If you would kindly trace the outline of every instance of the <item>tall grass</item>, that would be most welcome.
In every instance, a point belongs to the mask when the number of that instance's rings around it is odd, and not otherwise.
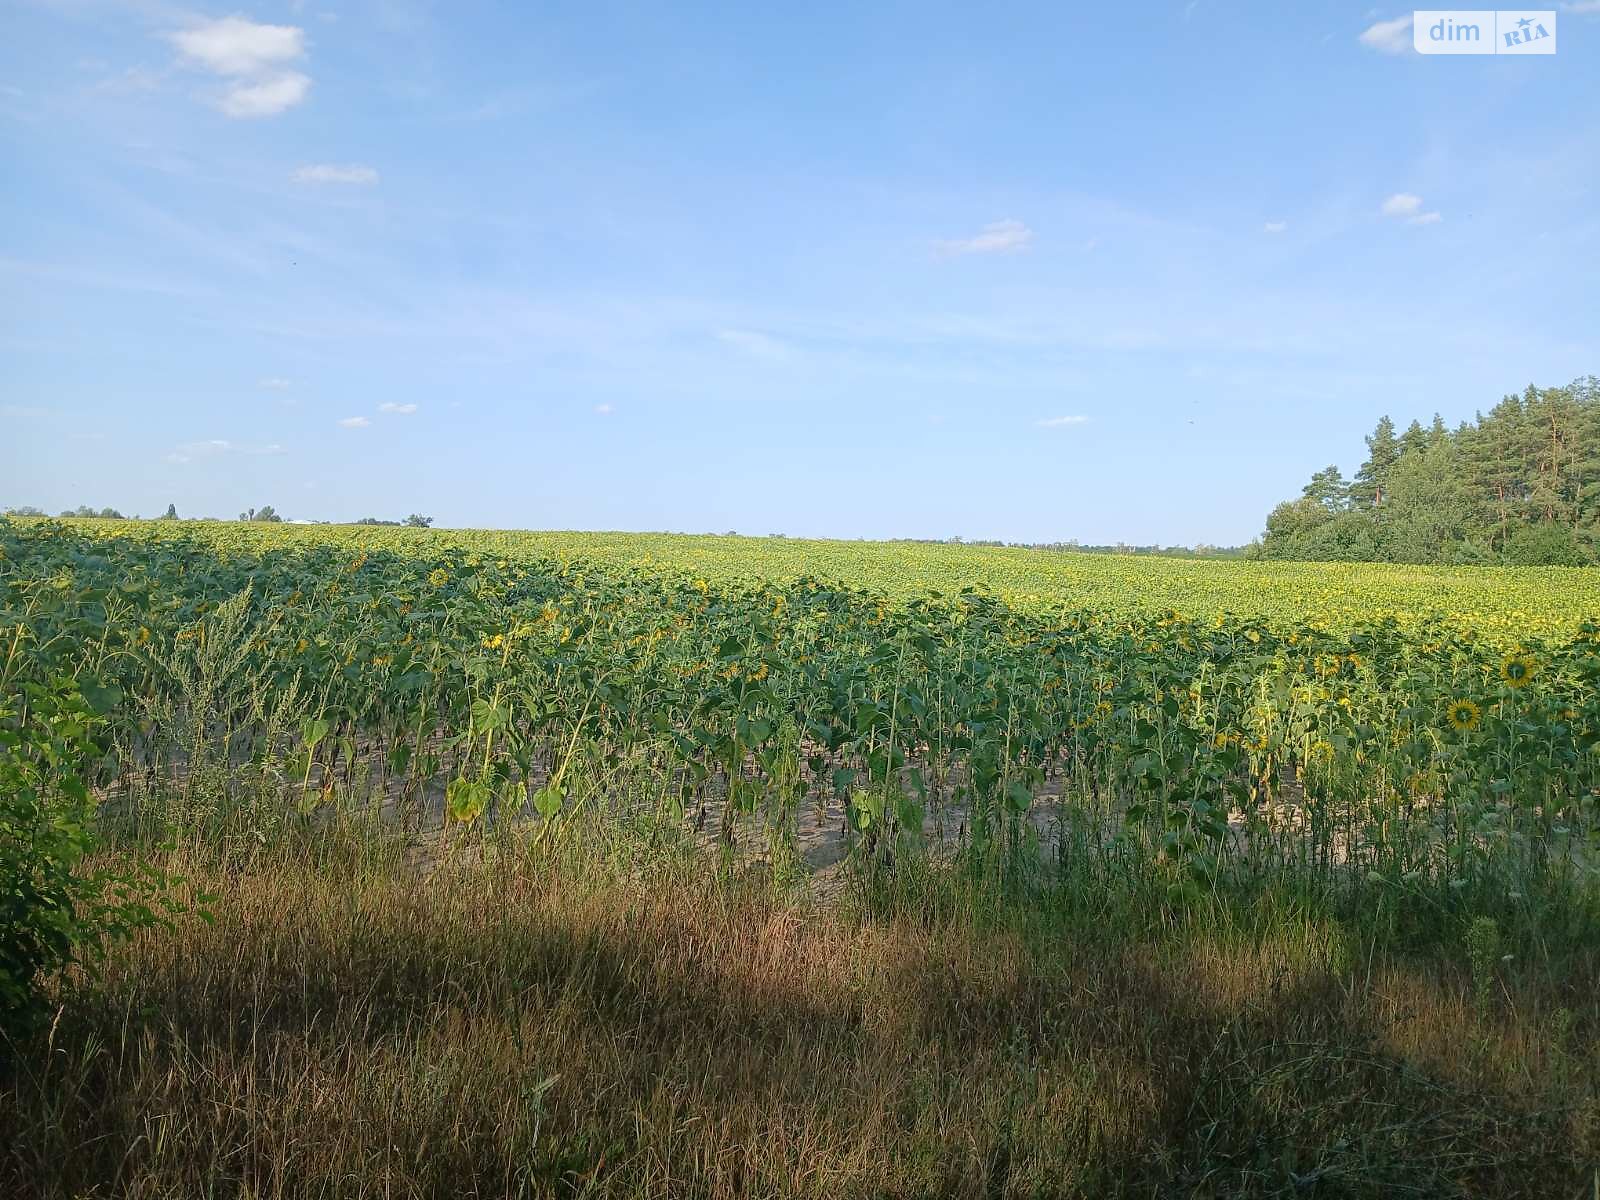
[[[672,839],[642,838],[599,811],[560,845],[525,831],[473,837],[428,855],[391,827],[348,819],[280,837],[247,859],[204,839],[162,852],[161,862],[215,896],[210,913],[123,946],[99,975],[62,981],[55,1024],[20,1051],[0,1098],[0,1196],[136,1196],[1578,1196],[1594,1186],[1600,1151],[1600,962],[1574,951],[1556,965],[1502,944],[1490,918],[1457,941],[1402,953],[1308,902],[1283,878],[1243,901],[1221,895],[1174,907],[1152,862],[1082,856],[1020,898],[933,856],[858,875],[841,895],[823,899],[733,864],[714,872]]]

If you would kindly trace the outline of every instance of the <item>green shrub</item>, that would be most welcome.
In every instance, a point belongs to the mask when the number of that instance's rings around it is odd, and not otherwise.
[[[59,676],[47,684],[32,682],[0,689],[0,1032],[13,1039],[38,1024],[46,1009],[40,984],[72,964],[94,962],[108,940],[126,937],[137,929],[165,923],[178,908],[169,893],[177,881],[149,868],[119,873],[84,870],[85,860],[93,848],[95,805],[85,776],[105,755],[95,736],[103,714],[119,700],[116,690]]]
[[[1548,522],[1519,527],[1506,540],[1504,554],[1506,561],[1512,565],[1531,566],[1584,566],[1588,560],[1571,529]]]

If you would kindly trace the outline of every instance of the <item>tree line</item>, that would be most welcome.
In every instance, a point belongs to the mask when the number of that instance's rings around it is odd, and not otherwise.
[[[81,505],[73,509],[64,510],[58,515],[63,518],[86,518],[128,520],[142,520],[139,516],[128,517],[114,508],[108,507],[97,509],[89,505]],[[388,520],[369,516],[357,520],[352,524],[367,526],[401,526],[415,528],[430,528],[434,521],[433,517],[413,513],[401,520]],[[240,513],[236,519],[241,522],[268,523],[284,523],[287,519],[269,504],[256,508],[252,507]],[[0,510],[0,515],[38,518],[50,515],[45,510],[31,505],[18,505]],[[181,520],[174,503],[169,505],[160,520]],[[314,523],[326,524],[330,522],[323,521]]]
[[[1299,497],[1279,504],[1268,517],[1266,532],[1253,553],[1259,558],[1459,564],[1582,565],[1600,560],[1600,381],[1591,375],[1563,387],[1528,389],[1505,397],[1493,409],[1451,430],[1437,414],[1428,427],[1415,420],[1401,433],[1386,415],[1366,439],[1368,457],[1348,482],[1336,465],[1315,472]]]

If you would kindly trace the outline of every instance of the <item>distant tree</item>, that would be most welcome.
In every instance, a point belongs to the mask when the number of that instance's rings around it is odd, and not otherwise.
[[[1390,474],[1401,453],[1393,422],[1387,415],[1379,421],[1372,435],[1367,437],[1368,457],[1356,474],[1350,488],[1351,506],[1358,509],[1369,509],[1382,505]]]
[[[175,520],[179,519],[175,504],[169,504],[163,518],[164,520]]]
[[[362,526],[398,526],[400,522],[376,518],[368,516],[355,521],[354,524]]]
[[[1429,438],[1427,430],[1421,425],[1420,421],[1413,420],[1399,439],[1400,454],[1402,458],[1409,454],[1420,453],[1426,450],[1429,444]]]
[[[434,518],[416,513],[413,513],[406,517],[403,523],[406,527],[421,528],[430,528],[434,521]]]
[[[266,522],[270,523],[281,522],[283,519],[271,505],[264,505],[259,509],[251,508],[240,514],[239,520],[247,522]]]
[[[1589,560],[1570,528],[1551,522],[1523,525],[1513,532],[1506,543],[1504,555],[1506,561],[1514,565],[1535,566],[1578,566],[1586,564]]]
[[[1251,554],[1268,559],[1365,559],[1427,563],[1588,564],[1600,557],[1600,380],[1590,377],[1559,388],[1528,387],[1452,430],[1437,413],[1427,427],[1415,420],[1399,435],[1386,416],[1366,440],[1369,454],[1347,491],[1348,506],[1338,503],[1339,473],[1333,466],[1316,472],[1297,500],[1278,505],[1268,517],[1266,533]]]
[[[1307,495],[1297,500],[1284,502],[1278,505],[1267,518],[1267,541],[1269,545],[1276,539],[1285,542],[1302,537],[1326,523],[1331,518],[1327,508],[1317,500]]]
[[[1349,490],[1338,467],[1334,464],[1329,466],[1313,474],[1311,480],[1303,490],[1303,497],[1315,501],[1330,511],[1339,511],[1349,504]]]
[[[1389,553],[1385,556],[1395,561],[1425,563],[1444,561],[1450,557],[1450,547],[1465,540],[1469,536],[1471,510],[1467,490],[1460,473],[1457,452],[1453,442],[1446,440],[1430,447],[1405,453],[1391,474],[1391,494],[1387,509],[1387,525],[1384,536]]]
[[[47,516],[45,511],[35,506],[29,505],[8,507],[5,511],[5,515],[9,516],[30,517],[43,517]]]

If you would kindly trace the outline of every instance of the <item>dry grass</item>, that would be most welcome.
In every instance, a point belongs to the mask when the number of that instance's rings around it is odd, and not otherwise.
[[[461,857],[423,877],[386,851],[310,855],[284,848],[232,870],[203,854],[175,863],[219,897],[211,925],[195,920],[118,950],[99,980],[69,982],[51,1035],[19,1049],[16,1073],[0,1089],[0,1196],[385,1196],[1589,1196],[1600,1146],[1600,970],[1566,963],[1558,974],[1514,961],[1477,989],[1461,955],[1391,960],[1314,918],[1153,915],[1147,924],[1095,919],[1080,895],[1057,906],[1044,896],[1022,915],[984,903],[937,870],[878,904],[814,904],[661,861],[585,850],[558,862],[518,849]]]

